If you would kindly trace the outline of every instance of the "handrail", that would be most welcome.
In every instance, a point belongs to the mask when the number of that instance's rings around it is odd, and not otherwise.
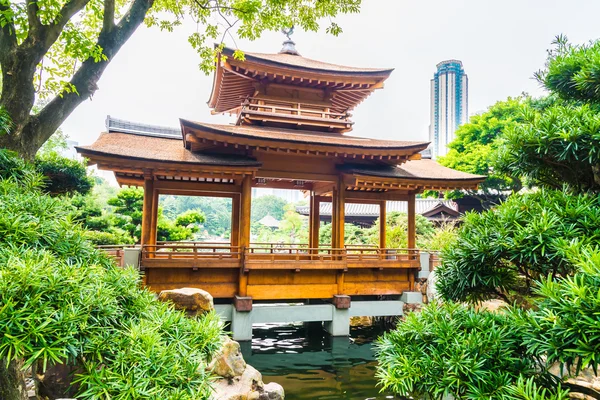
[[[228,244],[216,245],[206,245],[199,243],[185,244],[187,242],[179,242],[184,244],[150,244],[142,245],[142,258],[160,258],[173,259],[177,258],[202,259],[216,259],[231,258],[240,259],[243,254],[239,246],[232,246]]]
[[[296,114],[290,114],[293,115],[315,117],[314,114],[318,114],[322,118],[345,120],[350,117],[349,113],[340,113],[325,111],[326,107],[310,106],[311,108],[302,109],[302,103],[292,102],[293,101],[287,102],[275,100],[250,97],[242,105],[242,109],[247,108],[254,108],[258,111],[262,110],[270,110],[270,112],[275,113],[278,111],[287,111]],[[264,101],[266,104],[259,104],[252,101]],[[288,106],[287,108],[276,104],[282,104]],[[298,106],[296,107],[290,107],[292,106]]]
[[[322,261],[344,261],[346,257],[345,249],[335,248],[326,248],[322,247],[316,248],[307,248],[289,247],[278,252],[272,251],[264,251],[270,249],[252,246],[245,249],[244,258],[246,262],[263,262],[268,261],[272,262],[281,261],[294,261],[299,262]]]

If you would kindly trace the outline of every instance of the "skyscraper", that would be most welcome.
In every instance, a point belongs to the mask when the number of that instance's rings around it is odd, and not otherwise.
[[[437,64],[437,69],[431,82],[431,106],[430,129],[430,140],[432,143],[432,154],[434,158],[441,156],[446,155],[448,151],[447,145],[454,139],[454,134],[459,125],[468,120],[468,78],[463,68],[462,62],[457,60],[446,60]]]

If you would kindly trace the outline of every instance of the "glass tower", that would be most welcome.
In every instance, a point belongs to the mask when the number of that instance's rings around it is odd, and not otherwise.
[[[431,105],[430,128],[430,138],[433,158],[447,154],[448,149],[447,145],[454,139],[454,134],[459,125],[468,120],[468,78],[463,68],[462,62],[457,60],[446,60],[437,64],[437,69],[431,82]]]

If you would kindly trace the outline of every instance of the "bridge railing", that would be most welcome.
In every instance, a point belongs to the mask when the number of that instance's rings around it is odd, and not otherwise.
[[[154,244],[141,246],[140,267],[150,267],[181,268],[232,268],[243,267],[248,270],[253,269],[308,269],[391,268],[420,268],[420,250],[405,248],[381,248],[371,245],[348,245],[343,248],[335,248],[323,246],[311,249],[308,244],[254,243],[244,249],[239,246],[232,246],[228,243],[216,242],[161,242]],[[123,264],[124,249],[134,246],[98,246],[114,257],[119,265]],[[433,252],[429,258],[431,271],[439,263],[439,254]]]
[[[120,266],[124,266],[124,250],[127,248],[134,248],[136,245],[97,245],[96,248],[104,251],[115,260],[116,264]]]

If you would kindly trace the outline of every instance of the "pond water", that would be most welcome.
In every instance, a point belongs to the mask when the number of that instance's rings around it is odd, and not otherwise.
[[[397,398],[387,393],[380,393],[375,376],[376,365],[373,341],[384,331],[380,327],[367,327],[351,328],[351,337],[333,338],[324,332],[320,326],[300,324],[296,325],[254,325],[252,342],[242,343],[242,349],[246,361],[262,373],[264,382],[277,382],[284,387],[287,400],[376,400]]]

